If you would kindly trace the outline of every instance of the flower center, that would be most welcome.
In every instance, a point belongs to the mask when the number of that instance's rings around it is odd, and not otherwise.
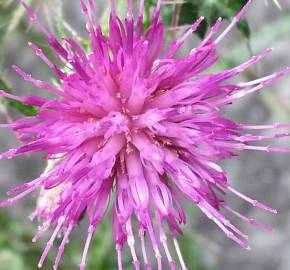
[[[125,130],[129,131],[132,125],[132,120],[131,116],[128,115],[120,112],[114,112],[116,111],[109,113],[108,116],[109,117],[112,124],[114,126],[118,128],[122,129],[122,131],[126,131]]]

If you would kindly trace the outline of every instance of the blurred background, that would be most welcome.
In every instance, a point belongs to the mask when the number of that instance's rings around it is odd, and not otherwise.
[[[274,216],[252,207],[235,197],[226,198],[234,208],[245,214],[271,226],[275,229],[275,233],[267,233],[250,226],[238,220],[232,219],[243,230],[249,234],[252,251],[245,251],[228,239],[214,224],[201,214],[197,208],[187,204],[188,223],[185,229],[185,237],[180,239],[183,253],[189,270],[290,270],[290,155],[244,152],[239,157],[222,163],[233,186],[252,197],[265,202],[278,210],[278,214]],[[266,59],[240,77],[238,81],[244,81],[271,73],[290,65],[290,0],[269,1],[255,0],[245,18],[219,46],[220,63],[214,66],[213,71],[230,68],[269,47],[275,47],[274,52]],[[12,64],[18,65],[36,78],[51,81],[54,76],[43,63],[33,53],[26,43],[30,40],[36,43],[50,54],[44,39],[35,26],[30,23],[17,1],[11,0],[0,0],[0,88],[20,95],[39,92],[17,76],[11,69]],[[28,270],[37,269],[37,264],[47,238],[35,244],[31,240],[38,224],[29,220],[29,216],[34,210],[37,193],[7,209],[0,209],[0,270]],[[184,51],[191,50],[218,16],[225,17],[225,25],[229,23],[229,19],[241,8],[246,0],[190,0],[188,1],[166,1],[162,8],[162,15],[167,25],[169,39],[183,32],[185,25],[192,23],[199,15],[205,15],[208,19],[198,32],[187,43]],[[290,75],[280,80],[261,92],[244,98],[228,108],[227,116],[241,123],[251,124],[290,123]],[[27,0],[49,29],[58,36],[73,35],[86,46],[87,43],[83,18],[78,0]],[[41,156],[28,155],[12,160],[0,161],[0,199],[4,200],[6,191],[19,183],[35,179],[47,166]],[[110,213],[100,227],[93,242],[88,261],[88,270],[111,270],[117,268],[111,234]],[[87,225],[84,220],[73,235],[64,255],[60,269],[65,270],[78,269]],[[1,123],[5,123],[7,119],[17,117],[22,114],[34,114],[33,109],[0,99],[0,113]],[[16,135],[6,130],[1,130],[0,148],[1,152],[18,145]],[[97,0],[98,10],[106,30],[108,7],[107,1]],[[56,247],[48,259],[43,269],[52,269]],[[289,139],[272,143],[276,145],[290,146]],[[147,11],[153,6],[154,0],[145,0]],[[119,9],[121,13],[125,1],[119,0]],[[124,269],[133,269],[129,259]]]

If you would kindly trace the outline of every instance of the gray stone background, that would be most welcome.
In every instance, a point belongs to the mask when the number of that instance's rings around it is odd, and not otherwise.
[[[222,232],[211,222],[197,211],[188,207],[190,218],[188,228],[192,236],[202,247],[202,257],[210,269],[219,270],[290,270],[290,155],[284,154],[273,154],[250,152],[242,152],[239,158],[223,162],[232,185],[248,195],[262,201],[278,209],[279,213],[275,216],[254,208],[234,196],[228,198],[232,206],[248,216],[253,217],[275,228],[275,233],[267,233],[243,223],[239,220],[233,219],[239,227],[248,233],[250,237],[249,241],[252,247],[252,251],[245,251],[226,238]],[[251,26],[252,34],[251,45],[255,54],[268,47],[274,47],[275,51],[266,59],[259,64],[256,72],[260,75],[265,75],[280,69],[290,64],[290,0],[280,0],[282,11],[278,10],[270,0],[268,7],[263,0],[255,0],[247,16]],[[240,122],[250,124],[257,124],[283,122],[290,122],[290,75],[276,82],[261,93],[252,95],[247,97],[228,108],[228,116]],[[16,76],[9,67],[14,63],[18,65],[35,76],[44,79],[50,79],[50,74],[44,64],[36,58],[26,44],[25,32],[20,28],[11,33],[4,48],[0,48],[4,53],[4,64],[6,77],[18,94],[36,91]],[[19,182],[26,181],[35,177],[43,170],[45,163],[39,156],[33,155],[0,162],[0,195],[2,199],[6,190]],[[220,46],[220,55],[226,59],[232,59],[235,64],[245,60],[250,56],[245,41],[238,31],[233,31]],[[62,0],[65,5],[66,18],[78,31],[83,32],[84,27],[78,1]],[[17,141],[14,134],[2,129],[0,144],[1,151],[17,145]],[[33,206],[33,202],[27,201],[10,208],[14,212],[25,218],[30,212]],[[276,145],[290,146],[290,139],[285,139],[278,142],[269,142]],[[1,112],[1,123],[6,122],[3,114]],[[32,29],[25,30],[37,32],[32,25]],[[239,80],[245,80],[248,78],[240,76]],[[189,43],[187,48],[191,48],[194,44]],[[48,10],[54,7],[48,5]]]

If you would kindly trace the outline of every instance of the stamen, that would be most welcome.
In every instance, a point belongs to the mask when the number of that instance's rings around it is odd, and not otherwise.
[[[238,136],[234,136],[233,138],[238,141],[243,142],[262,141],[265,140],[278,139],[288,137],[290,136],[290,133],[277,133],[279,134],[269,135],[264,136],[258,135],[259,136],[249,134],[245,135]]]
[[[290,67],[286,67],[285,69],[281,71],[274,74],[267,80],[263,81],[259,84],[256,86],[251,88],[247,88],[240,90],[239,90],[233,94],[225,97],[221,99],[212,102],[217,106],[219,106],[233,102],[233,101],[243,97],[247,95],[262,89],[266,86],[270,84],[274,81],[281,77],[290,72]]]
[[[242,199],[246,201],[254,206],[265,210],[272,213],[277,214],[277,210],[274,209],[256,200],[254,200],[248,197],[236,190],[231,187],[228,187],[227,189]]]
[[[25,97],[22,97],[11,94],[3,90],[0,90],[0,97],[4,97],[10,99],[15,100],[22,103],[25,103]],[[9,126],[6,124],[1,125],[4,127],[5,126]],[[8,125],[11,126],[11,124]]]
[[[141,242],[141,246],[143,257],[144,263],[146,270],[152,270],[152,268],[149,262],[148,261],[147,253],[146,251],[145,234],[145,230],[142,228],[140,228],[139,231],[139,235]]]
[[[277,147],[269,146],[258,146],[246,145],[245,144],[244,149],[251,150],[264,151],[269,153],[271,152],[284,153],[288,153],[290,152],[290,148]]]
[[[258,54],[253,56],[247,61],[232,69],[227,72],[229,72],[233,74],[232,76],[236,75],[240,73],[241,73],[247,69],[251,67],[255,64],[262,60],[270,54],[273,50],[273,48],[267,48],[267,49]],[[240,86],[239,84],[238,86]]]
[[[139,17],[142,17],[144,12],[144,0],[140,0],[139,11]]]
[[[256,80],[250,81],[249,82],[241,83],[240,83],[236,85],[243,88],[246,87],[251,86],[257,84],[259,84],[266,81],[273,79],[276,75],[275,73],[273,74],[272,74],[268,76],[263,77]]]
[[[55,270],[57,270],[63,253],[64,251],[65,246],[68,242],[68,239],[71,232],[74,226],[74,225],[73,221],[69,226],[64,236],[60,246],[59,247],[58,251],[53,268]]]
[[[200,18],[196,20],[196,21],[184,35],[179,39],[178,38],[178,43],[182,43],[194,32],[195,32],[202,22],[203,22],[205,18],[206,17],[202,16]]]
[[[152,20],[152,24],[153,23],[159,22],[158,21],[160,15],[160,12],[162,0],[157,0],[157,3],[155,8],[153,12]]]
[[[248,235],[245,234],[237,228],[237,227],[230,223],[230,221],[225,219],[225,220],[222,221],[222,223],[233,231],[237,234],[246,239],[248,239]]]
[[[233,143],[221,142],[217,142],[216,145],[224,147],[242,151],[245,150],[263,151],[269,153],[273,152],[282,153],[288,153],[290,152],[290,148],[284,147],[274,147],[269,145],[265,146],[262,146],[248,145],[241,143]]]
[[[240,124],[240,128],[247,130],[254,130],[271,129],[281,129],[290,128],[290,124],[281,124],[265,125],[259,125],[255,126],[249,125]]]
[[[128,14],[127,15],[129,19],[133,19],[133,13],[132,4],[132,0],[127,0],[128,6]]]
[[[52,36],[51,35],[45,27],[41,24],[36,15],[30,8],[26,3],[24,0],[20,0],[21,5],[22,4],[26,11],[32,22],[36,23],[36,24],[43,33],[48,37]]]
[[[199,46],[198,46],[199,48],[204,46],[211,38],[218,30],[220,27],[222,22],[222,18],[220,16],[216,21],[215,23],[211,28],[209,32],[205,38],[203,40]],[[194,49],[193,50],[194,52]]]
[[[111,12],[114,17],[116,16],[116,5],[115,0],[110,0],[111,8]]]
[[[223,207],[236,216],[240,218],[246,222],[263,230],[268,232],[272,232],[275,230],[269,226],[268,226],[253,219],[248,218],[234,210],[230,207],[228,205],[224,205]]]
[[[36,184],[30,188],[23,192],[12,198],[7,199],[6,201],[0,202],[0,207],[5,207],[9,206],[19,200],[26,196],[37,189],[37,187],[38,189],[41,183],[37,183],[39,184]],[[0,157],[1,159],[1,155]]]
[[[162,270],[162,257],[158,247],[158,242],[155,235],[153,225],[151,219],[147,213],[146,218],[146,223],[149,234],[153,248],[153,249],[155,253],[156,261],[157,259],[158,270]]]
[[[12,128],[12,129],[16,127],[16,124],[12,123],[10,124],[0,124],[0,128]]]
[[[94,0],[89,0],[89,4],[91,11],[91,15],[93,23],[95,27],[99,25],[99,19],[98,21],[97,13],[95,5]]]
[[[262,88],[268,85],[274,81],[290,72],[290,67],[286,67],[285,69],[272,75],[273,76],[269,76],[267,80],[263,80],[255,87],[243,90],[240,91],[230,96],[229,97],[229,101],[233,101],[235,99],[243,97],[246,95],[247,95],[261,89]]]
[[[250,246],[240,239],[232,232],[227,229],[217,218],[213,217],[212,218],[212,219],[222,230],[226,235],[228,238],[232,240],[238,244],[243,248],[247,250],[249,250],[251,249]]]
[[[49,220],[45,222],[44,222],[42,226],[39,226],[35,235],[32,240],[32,242],[36,242],[41,238],[42,234],[46,232],[50,226],[50,220]]]
[[[136,270],[141,270],[140,265],[140,263],[137,257],[134,245],[135,244],[135,240],[132,229],[131,220],[128,220],[126,224],[126,227],[128,235],[127,242],[129,246],[131,253],[133,261],[133,264]]]
[[[135,40],[137,41],[140,40],[140,39],[142,35],[143,25],[143,21],[144,5],[144,0],[141,0],[140,3],[139,7],[138,18],[136,28]]]
[[[88,8],[85,2],[83,1],[85,0],[80,0],[83,12],[84,13],[87,25],[87,28],[92,38],[92,40],[95,36],[94,25],[92,21],[89,13]]]
[[[122,247],[118,244],[117,243],[116,248],[118,263],[118,270],[123,270],[122,261]]]
[[[162,0],[158,0],[157,2],[156,9],[158,12],[160,11],[161,7]]]
[[[54,71],[56,75],[60,77],[62,79],[67,76],[60,70],[60,69],[47,58],[41,49],[37,47],[34,43],[30,42],[27,44],[35,51],[36,55],[40,57],[47,65],[48,66]]]
[[[88,252],[92,238],[95,232],[96,228],[94,225],[90,225],[88,230],[88,234],[85,246],[82,257],[82,260],[80,266],[80,270],[85,270],[86,266],[86,260]]]
[[[42,255],[38,264],[39,269],[40,268],[42,267],[45,260],[50,250],[53,246],[55,239],[57,236],[66,218],[62,217],[60,218],[59,218],[57,227],[55,229],[50,239],[47,243],[46,247]]]
[[[229,25],[217,39],[216,38],[215,44],[217,44],[232,30],[244,15],[248,10],[250,5],[251,4],[253,0],[249,0],[239,13],[235,16]]]
[[[81,6],[83,11],[87,16],[88,12],[88,9],[86,3],[85,4],[84,0],[80,0]]]
[[[67,52],[51,33],[42,25],[38,19],[37,15],[31,10],[24,0],[20,0],[21,5],[22,4],[30,18],[30,20],[36,24],[38,28],[42,31],[47,38],[50,45],[55,51],[65,59],[67,59]]]
[[[190,27],[191,28],[187,30],[179,39],[172,43],[168,49],[167,53],[165,54],[164,58],[172,58],[175,53],[179,50],[189,36],[194,32],[195,32],[200,25],[204,19],[206,17],[201,17]]]
[[[64,93],[60,90],[55,87],[54,86],[42,81],[32,78],[32,76],[31,75],[26,73],[20,69],[20,68],[15,65],[12,66],[12,67],[16,72],[17,73],[25,80],[30,82],[40,89],[48,91],[48,92],[62,96],[64,96]]]
[[[170,266],[171,270],[175,270],[176,269],[176,265],[170,253],[167,243],[167,238],[163,228],[161,217],[161,215],[156,211],[155,210],[156,216],[159,232],[160,238],[160,242],[161,242],[165,251],[166,256]]]
[[[176,251],[179,259],[180,265],[181,263],[182,270],[187,270],[187,268],[184,261],[179,245],[177,240],[175,236],[173,236],[173,240],[175,248]]]

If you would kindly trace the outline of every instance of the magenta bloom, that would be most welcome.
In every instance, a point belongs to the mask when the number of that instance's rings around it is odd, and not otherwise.
[[[59,233],[64,236],[53,267],[57,269],[69,236],[84,214],[90,221],[87,238],[84,248],[80,269],[85,269],[87,253],[96,228],[105,216],[111,194],[115,193],[112,214],[113,233],[118,259],[118,270],[122,269],[122,247],[127,243],[130,249],[135,269],[140,269],[143,263],[146,269],[153,269],[146,253],[146,241],[151,243],[157,261],[158,269],[186,269],[177,240],[177,235],[182,233],[181,225],[187,222],[182,203],[183,198],[198,206],[207,217],[216,223],[225,234],[244,248],[250,249],[244,239],[248,237],[236,228],[225,216],[230,213],[253,225],[266,230],[272,229],[254,220],[243,216],[225,204],[224,197],[228,192],[232,192],[252,205],[275,213],[275,210],[238,192],[229,184],[224,171],[216,162],[223,159],[235,157],[240,150],[256,150],[270,152],[290,152],[288,148],[265,146],[254,146],[252,142],[289,136],[288,133],[260,136],[244,133],[252,130],[285,128],[289,125],[250,126],[236,123],[224,117],[221,108],[248,94],[257,91],[287,73],[289,69],[253,81],[234,84],[227,82],[253,65],[270,53],[269,49],[234,68],[216,73],[207,73],[207,69],[218,61],[217,45],[239,20],[249,7],[251,0],[218,37],[217,32],[221,24],[220,18],[199,45],[184,56],[176,56],[177,52],[191,33],[203,22],[203,16],[182,36],[166,48],[164,44],[164,26],[159,16],[161,0],[157,4],[152,16],[151,24],[144,34],[142,30],[144,1],[140,1],[138,20],[134,21],[132,3],[128,0],[128,12],[124,23],[116,16],[114,0],[111,1],[111,12],[108,36],[104,35],[98,21],[93,0],[88,0],[88,5],[81,1],[91,42],[91,51],[88,55],[74,39],[64,39],[61,43],[44,28],[35,15],[25,3],[21,1],[30,17],[48,38],[48,42],[63,65],[59,67],[52,63],[35,44],[29,44],[36,53],[59,77],[60,85],[56,86],[34,79],[19,68],[13,67],[18,74],[41,89],[54,95],[53,99],[32,96],[20,97],[2,92],[1,95],[39,108],[38,115],[25,117],[1,126],[11,128],[19,134],[19,138],[24,145],[1,154],[2,159],[34,152],[45,152],[48,160],[54,160],[54,165],[38,178],[8,192],[13,197],[1,203],[1,206],[8,206],[39,188],[49,203],[42,201],[33,215],[45,221],[34,238],[35,242],[47,230],[53,226],[54,231],[39,262],[40,268]],[[171,254],[166,238],[175,245],[176,255]],[[135,238],[139,238],[141,259],[137,257]],[[180,266],[173,259],[178,258]],[[161,258],[163,251],[166,256]]]

